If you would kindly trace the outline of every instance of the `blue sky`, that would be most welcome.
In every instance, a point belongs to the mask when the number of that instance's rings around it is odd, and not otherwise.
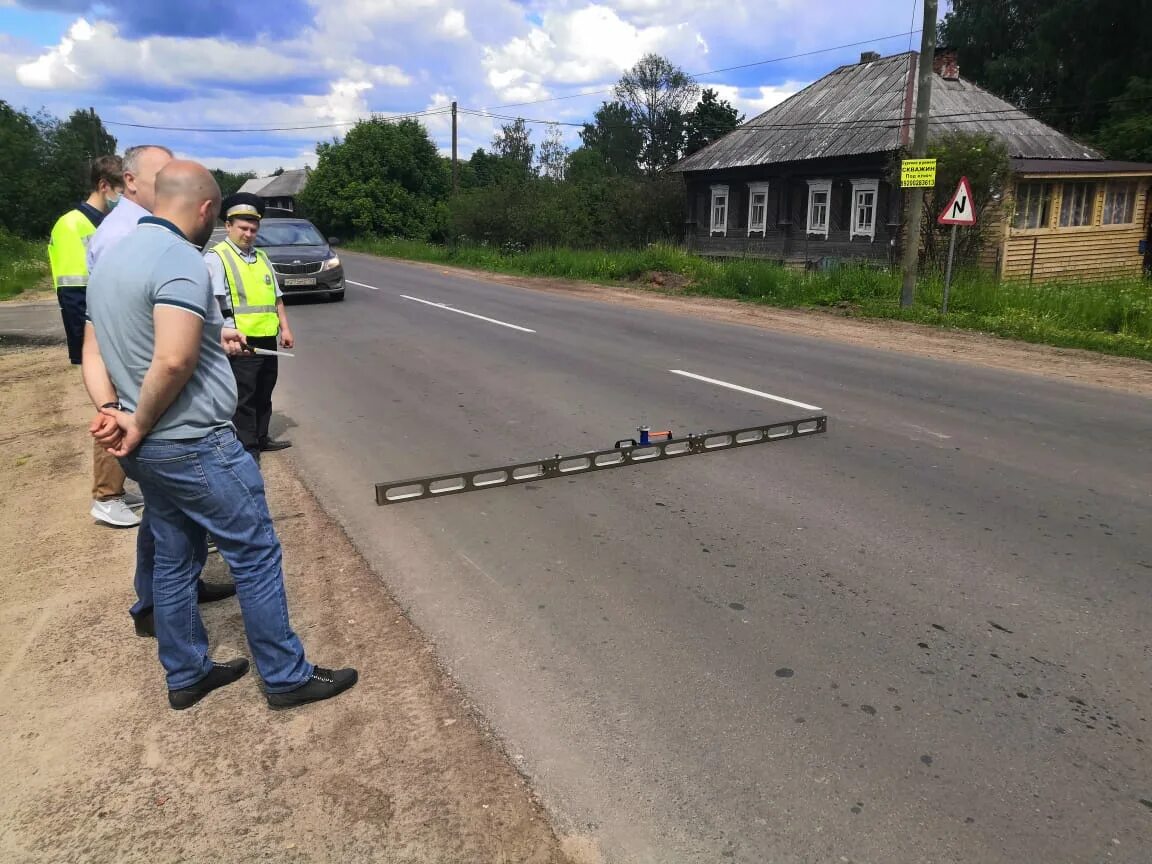
[[[839,64],[855,62],[864,49],[890,54],[908,50],[914,0],[476,0],[103,0],[0,0],[0,98],[15,106],[65,116],[77,108],[95,107],[121,145],[158,142],[212,167],[259,172],[315,164],[315,143],[337,137],[355,120],[372,114],[418,114],[442,150],[450,149],[449,103],[459,101],[461,155],[488,144],[501,121],[472,113],[488,109],[533,120],[578,123],[588,119],[624,70],[649,51],[661,54],[692,74],[756,62],[751,68],[698,76],[751,118]],[[560,127],[569,144],[578,144],[575,127]],[[536,141],[547,131],[543,123],[532,125]],[[819,52],[765,65],[759,61]],[[821,50],[866,40],[874,41],[832,51]]]

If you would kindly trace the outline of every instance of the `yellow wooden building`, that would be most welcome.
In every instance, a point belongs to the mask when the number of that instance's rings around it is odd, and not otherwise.
[[[1152,178],[1152,164],[1101,160],[1013,159],[1014,184],[1005,200],[998,226],[985,237],[998,239],[986,248],[986,254],[995,251],[995,265],[1004,278],[1042,281],[1058,277],[1093,278],[1139,274],[1145,265],[1148,234],[1148,199]]]

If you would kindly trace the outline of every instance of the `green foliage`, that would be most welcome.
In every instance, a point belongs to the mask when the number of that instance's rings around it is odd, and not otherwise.
[[[645,144],[644,134],[635,121],[629,108],[621,102],[606,102],[594,113],[594,123],[584,125],[580,135],[583,145],[579,152],[584,151],[580,170],[602,174],[616,174],[622,176],[637,176],[640,172],[640,157]]]
[[[684,155],[688,156],[722,137],[744,122],[744,118],[727,100],[720,100],[716,91],[705,88],[702,94],[701,100],[688,114],[686,120],[686,134]]]
[[[680,159],[684,147],[688,106],[693,104],[699,94],[699,88],[694,79],[662,56],[648,53],[623,75],[615,87],[616,98],[627,110],[635,127],[641,134],[640,164],[648,175],[652,176]]]
[[[939,279],[921,282],[913,308],[899,307],[900,275],[880,269],[845,267],[825,272],[807,272],[753,259],[709,260],[665,244],[612,252],[601,250],[582,251],[551,246],[528,249],[481,243],[439,245],[392,239],[367,239],[353,245],[357,250],[406,259],[428,261],[490,271],[611,283],[640,283],[650,290],[665,290],[652,281],[653,274],[676,274],[684,284],[678,291],[785,307],[830,309],[844,315],[894,319],[983,331],[1010,338],[1152,360],[1152,284],[1137,278],[1097,282],[1059,281],[1033,285],[1022,282],[1001,282],[982,270],[962,270],[955,276],[950,295],[950,312],[944,317],[939,312],[943,286]]]
[[[660,176],[655,178],[623,177],[601,174],[584,175],[577,171],[579,150],[573,157],[573,167],[566,182],[558,182],[546,177],[531,176],[518,182],[505,182],[464,190],[449,202],[448,234],[458,242],[482,242],[497,247],[525,248],[543,244],[584,248],[594,246],[611,248],[678,239],[682,232],[683,186],[679,176]]]
[[[450,174],[423,126],[413,120],[391,122],[374,119],[357,123],[342,141],[322,143],[317,147],[318,163],[300,197],[300,204],[327,233],[350,237],[367,234],[427,239],[441,237],[446,215],[444,204],[449,192]]]
[[[492,153],[507,166],[510,179],[519,181],[527,179],[533,172],[533,165],[535,153],[535,147],[531,140],[531,134],[524,120],[518,118],[514,122],[502,125],[500,133],[492,139]]]
[[[1071,134],[1091,135],[1101,128],[1109,113],[1109,100],[1119,96],[1133,77],[1152,78],[1152,20],[1147,3],[1130,0],[953,0],[940,29],[940,44],[958,48],[961,74]]]
[[[956,262],[974,264],[984,243],[996,239],[988,233],[995,229],[989,215],[999,206],[1009,181],[1010,163],[1006,147],[990,133],[953,132],[931,140],[926,156],[937,159],[936,186],[926,191],[921,229],[921,258],[926,266],[941,272],[946,260],[951,228],[937,224],[936,219],[958,187],[961,177],[967,177],[971,185],[978,216],[977,227],[960,229],[957,234]],[[894,188],[899,185],[899,157],[890,168],[890,181]]]
[[[1109,117],[1095,136],[1095,142],[1108,158],[1123,160],[1152,162],[1152,79],[1134,77],[1130,80],[1122,95],[1113,100]]]
[[[75,111],[65,122],[44,113],[32,115],[14,108],[0,99],[0,162],[10,167],[5,183],[4,206],[0,208],[0,228],[22,237],[46,237],[58,217],[88,196],[89,164],[92,156],[115,152],[116,139],[107,133],[98,117],[86,111]]]
[[[90,160],[96,156],[116,153],[117,141],[104,127],[98,116],[89,111],[76,110],[64,121],[50,120],[42,126],[47,147],[45,184],[41,193],[51,200],[65,202],[58,215],[89,196]]]
[[[48,274],[48,266],[45,247],[43,243],[29,241],[16,236],[0,228],[0,299],[6,299],[36,287],[39,283],[44,282]]]
[[[213,174],[221,191],[222,196],[226,197],[236,192],[247,180],[254,179],[257,175],[253,172],[236,173],[230,172],[220,169],[212,169],[211,173]]]

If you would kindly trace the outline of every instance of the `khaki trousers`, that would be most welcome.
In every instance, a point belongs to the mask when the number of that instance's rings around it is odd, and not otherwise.
[[[124,486],[125,474],[117,458],[109,453],[102,447],[94,441],[93,462],[93,483],[92,496],[94,500],[105,501],[123,496],[125,492]]]

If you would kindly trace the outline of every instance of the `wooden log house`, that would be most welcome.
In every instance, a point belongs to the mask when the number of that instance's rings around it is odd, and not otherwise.
[[[899,261],[904,194],[888,181],[892,164],[910,146],[916,94],[918,53],[912,51],[887,57],[866,51],[858,63],[839,68],[672,167],[684,177],[688,201],[687,245],[697,253],[715,256],[748,256],[810,266],[849,261],[888,265]],[[936,57],[932,96],[930,138],[956,131],[990,133],[1007,146],[1013,174],[1006,194],[1000,204],[984,208],[986,223],[981,263],[1008,278],[1096,277],[1142,272],[1148,228],[1152,164],[1114,162],[960,77],[955,53],[944,49]]]

